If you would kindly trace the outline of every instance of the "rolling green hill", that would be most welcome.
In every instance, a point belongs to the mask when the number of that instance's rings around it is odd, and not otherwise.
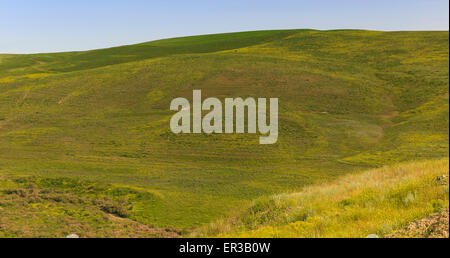
[[[449,32],[386,32],[347,30],[335,31],[287,30],[234,33],[170,39],[114,48],[81,52],[25,55],[0,55],[0,190],[0,213],[9,215],[0,217],[0,236],[61,236],[72,231],[72,225],[87,236],[128,236],[137,227],[149,227],[137,235],[165,236],[162,232],[190,232],[194,228],[216,220],[252,203],[253,199],[285,192],[296,192],[308,185],[332,181],[343,175],[405,161],[448,158],[449,126]],[[276,145],[258,145],[258,135],[238,134],[224,135],[176,135],[170,132],[169,121],[173,113],[169,109],[170,101],[177,97],[192,98],[192,89],[201,89],[204,97],[278,97],[280,134]],[[27,217],[19,220],[18,209],[23,210]],[[130,231],[117,232],[126,223]]]

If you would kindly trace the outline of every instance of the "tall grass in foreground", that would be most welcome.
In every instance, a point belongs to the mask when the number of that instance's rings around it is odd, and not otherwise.
[[[309,238],[322,237],[364,237],[370,234],[377,234],[382,236],[406,225],[410,222],[449,207],[449,159],[443,159],[435,161],[414,162],[371,170],[361,174],[346,176],[333,183],[326,185],[311,186],[298,193],[278,195],[256,201],[252,206],[233,217],[209,225],[194,233],[193,236],[244,237],[305,237]]]

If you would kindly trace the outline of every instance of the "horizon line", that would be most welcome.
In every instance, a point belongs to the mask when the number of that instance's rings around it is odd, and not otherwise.
[[[73,53],[94,51],[99,50],[109,49],[142,44],[164,40],[173,39],[203,36],[227,34],[240,33],[253,32],[276,31],[302,30],[321,31],[325,32],[328,31],[361,31],[384,32],[449,32],[449,29],[445,30],[440,29],[424,30],[419,29],[401,30],[393,30],[355,29],[351,29],[347,28],[343,29],[317,29],[303,28],[301,29],[298,28],[294,29],[266,29],[256,30],[234,31],[222,32],[201,34],[187,35],[178,36],[170,37],[166,37],[145,41],[126,44],[109,46],[100,48],[95,48],[76,50],[66,50],[50,52],[34,52],[12,53],[8,53],[0,52],[0,55],[27,55],[50,54]]]

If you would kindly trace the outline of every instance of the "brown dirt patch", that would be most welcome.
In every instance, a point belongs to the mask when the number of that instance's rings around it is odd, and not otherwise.
[[[442,212],[433,214],[428,217],[411,223],[403,229],[394,232],[386,236],[388,238],[449,238],[449,210],[447,209]]]

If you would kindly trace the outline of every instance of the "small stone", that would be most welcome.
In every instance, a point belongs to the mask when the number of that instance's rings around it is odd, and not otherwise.
[[[76,234],[69,234],[69,236],[68,234],[66,238],[78,238],[80,237]]]
[[[443,176],[438,176],[437,179],[437,181],[444,181],[446,179],[446,175],[441,175]]]
[[[371,234],[366,237],[367,238],[379,238],[379,236],[375,234]]]
[[[445,175],[441,175],[443,176],[439,176],[436,178],[436,182],[441,183],[439,184],[445,185],[447,182],[447,176]]]

